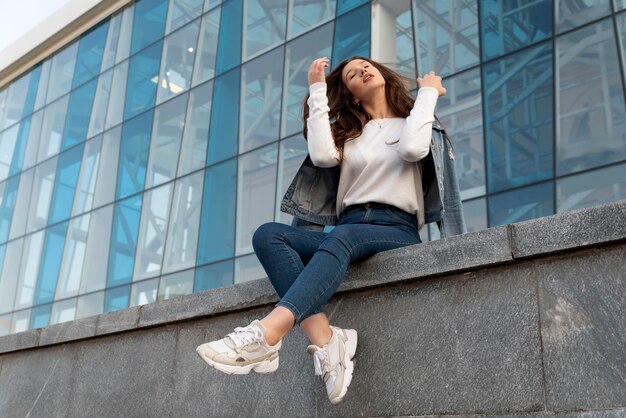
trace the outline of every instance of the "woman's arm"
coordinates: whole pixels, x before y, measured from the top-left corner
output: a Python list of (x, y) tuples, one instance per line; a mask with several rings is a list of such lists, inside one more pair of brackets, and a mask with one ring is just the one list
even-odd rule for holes
[(307, 120), (307, 128), (308, 132), (307, 137), (308, 150), (312, 161), (315, 166), (322, 167), (332, 167), (339, 164), (340, 158), (339, 153), (335, 145), (330, 126), (329, 115), (328, 99), (326, 95), (326, 82), (316, 82), (309, 86), (310, 96), (308, 100), (309, 112), (309, 116)]

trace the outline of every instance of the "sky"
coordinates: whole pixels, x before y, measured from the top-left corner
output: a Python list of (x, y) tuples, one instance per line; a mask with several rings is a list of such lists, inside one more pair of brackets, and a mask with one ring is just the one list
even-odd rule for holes
[(71, 0), (0, 0), (0, 51), (3, 50), (53, 13)]

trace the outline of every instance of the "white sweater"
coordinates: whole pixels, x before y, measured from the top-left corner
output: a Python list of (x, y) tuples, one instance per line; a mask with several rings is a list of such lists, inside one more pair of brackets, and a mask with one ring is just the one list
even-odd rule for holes
[[(360, 136), (344, 144), (344, 158), (341, 164), (337, 200), (337, 217), (347, 206), (372, 202), (390, 204), (410, 213), (417, 214), (420, 229), (424, 222), (424, 206), (419, 165), (414, 163), (424, 158), (428, 154), (430, 147), (435, 108), (438, 97), (437, 89), (430, 87), (424, 87), (419, 89), (415, 104), (407, 119), (401, 118), (375, 119), (368, 122)], [(308, 129), (308, 150), (313, 163), (319, 167), (332, 167), (339, 164), (339, 152), (335, 146), (330, 127), (328, 100), (326, 94), (326, 83), (318, 82), (310, 86), (309, 108)]]

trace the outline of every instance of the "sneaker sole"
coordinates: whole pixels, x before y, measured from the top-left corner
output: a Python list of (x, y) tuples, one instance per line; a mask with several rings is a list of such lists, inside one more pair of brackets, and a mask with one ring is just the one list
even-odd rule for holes
[(216, 362), (205, 355), (203, 351), (198, 347), (196, 350), (197, 354), (210, 366), (224, 373), (231, 375), (235, 374), (238, 375), (242, 375), (249, 374), (251, 370), (261, 374), (263, 374), (275, 372), (279, 366), (279, 358), (278, 356), (272, 360), (265, 360), (261, 362), (251, 364), (244, 366), (232, 366)]
[(345, 396), (348, 388), (351, 382), (354, 366), (352, 359), (354, 356), (356, 351), (358, 340), (357, 332), (353, 329), (345, 330), (348, 337), (348, 339), (345, 344), (344, 363), (346, 366), (344, 378), (343, 388), (338, 396), (330, 400), (333, 405), (335, 405), (341, 402)]

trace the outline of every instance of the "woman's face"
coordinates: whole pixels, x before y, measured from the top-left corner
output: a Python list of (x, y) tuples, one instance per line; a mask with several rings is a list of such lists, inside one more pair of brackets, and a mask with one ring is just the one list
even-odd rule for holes
[(342, 80), (344, 84), (354, 97), (356, 101), (361, 101), (368, 98), (376, 88), (385, 87), (385, 81), (379, 70), (366, 60), (359, 59), (355, 59), (346, 64), (342, 71)]

